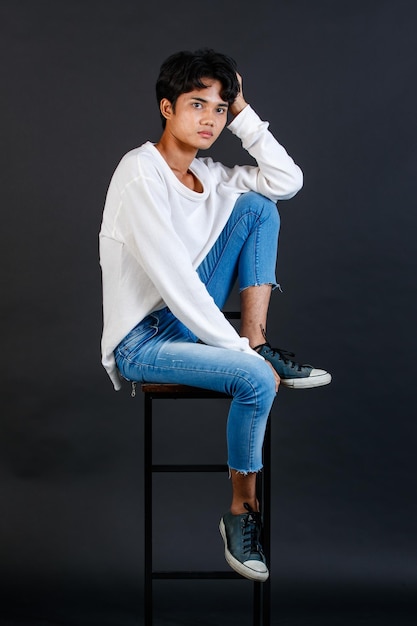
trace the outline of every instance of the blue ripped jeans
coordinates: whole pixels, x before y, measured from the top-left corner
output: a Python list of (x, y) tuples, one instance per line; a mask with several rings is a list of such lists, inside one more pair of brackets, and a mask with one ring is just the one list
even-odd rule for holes
[[(125, 337), (115, 350), (115, 356), (118, 369), (125, 378), (132, 381), (178, 383), (212, 389), (232, 396), (227, 425), (228, 466), (241, 473), (258, 472), (262, 467), (262, 449), (267, 419), (276, 394), (273, 372), (266, 362), (250, 354), (213, 347), (198, 343), (197, 339), (166, 307), (147, 316)], [(240, 291), (250, 286), (266, 284), (276, 285), (275, 270), (280, 220), (276, 205), (265, 197), (254, 192), (248, 192), (240, 196), (227, 223), (216, 242), (197, 270), (199, 275), (219, 308), (223, 308), (237, 278)]]

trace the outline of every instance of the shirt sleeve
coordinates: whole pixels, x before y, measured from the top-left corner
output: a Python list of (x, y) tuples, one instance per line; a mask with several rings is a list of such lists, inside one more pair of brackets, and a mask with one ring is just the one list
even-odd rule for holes
[(228, 129), (240, 139), (243, 147), (257, 162), (257, 166), (236, 166), (228, 169), (220, 164), (212, 164), (219, 168), (220, 176), (224, 183), (232, 185), (242, 192), (250, 190), (263, 194), (274, 202), (292, 198), (301, 188), (303, 184), (303, 174), (300, 168), (289, 155), (285, 149), (275, 138), (269, 130), (269, 123), (261, 120), (251, 106), (247, 105), (229, 125)]

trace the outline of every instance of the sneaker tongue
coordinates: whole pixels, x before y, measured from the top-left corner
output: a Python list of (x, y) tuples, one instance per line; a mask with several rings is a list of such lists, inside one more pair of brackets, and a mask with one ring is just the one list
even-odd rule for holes
[(257, 526), (260, 522), (260, 517), (259, 513), (253, 512), (249, 513), (248, 512), (246, 519), (246, 525)]
[(246, 524), (251, 523), (249, 524), (257, 525), (260, 521), (260, 513), (256, 511), (255, 511), (246, 503), (244, 503), (244, 506), (248, 512), (247, 511), (246, 518)]

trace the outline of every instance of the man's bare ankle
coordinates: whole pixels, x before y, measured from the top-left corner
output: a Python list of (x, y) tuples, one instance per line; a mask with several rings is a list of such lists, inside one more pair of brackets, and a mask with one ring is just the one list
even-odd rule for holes
[[(248, 509), (243, 505), (246, 503), (240, 503), (238, 504), (234, 504), (230, 507), (230, 511), (233, 515), (237, 515), (244, 514), (248, 513)], [(246, 502), (250, 507), (253, 511), (257, 512), (259, 511), (259, 507), (257, 502), (255, 502), (251, 504), (250, 502)]]

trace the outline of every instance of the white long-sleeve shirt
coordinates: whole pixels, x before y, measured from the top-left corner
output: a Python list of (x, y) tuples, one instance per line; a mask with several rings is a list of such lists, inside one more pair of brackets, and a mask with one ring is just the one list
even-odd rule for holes
[(256, 354), (249, 346), (248, 340), (240, 336), (218, 308), (197, 274), (196, 270), (215, 242), (225, 225), (240, 194), (250, 190), (258, 192), (275, 201), (292, 198), (301, 187), (303, 178), (301, 170), (268, 130), (268, 123), (261, 120), (249, 105), (229, 124), (228, 129), (242, 140), (242, 145), (257, 162), (257, 166), (237, 166), (230, 168), (209, 158), (195, 158), (189, 168), (203, 186), (202, 194), (191, 190), (179, 181), (155, 146), (150, 141), (127, 153), (116, 168), (107, 193), (99, 239), (103, 289), (103, 311), (102, 362), (117, 391), (121, 386), (113, 352), (118, 343), (148, 314), (165, 306), (200, 339), (208, 345)]

